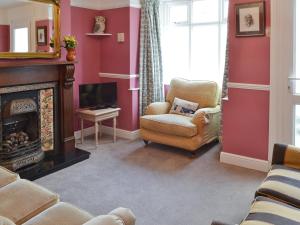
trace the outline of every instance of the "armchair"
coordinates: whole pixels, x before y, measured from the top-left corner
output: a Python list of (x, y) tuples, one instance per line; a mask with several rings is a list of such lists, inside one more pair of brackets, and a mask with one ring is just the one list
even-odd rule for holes
[[(220, 119), (219, 92), (217, 83), (210, 81), (193, 81), (177, 78), (171, 81), (170, 88), (166, 98), (166, 102), (158, 102), (150, 104), (146, 109), (145, 115), (140, 118), (140, 125), (141, 135), (146, 144), (150, 141), (177, 147), (194, 152), (203, 145), (208, 143), (218, 138)], [(198, 110), (191, 116), (182, 115), (169, 113), (175, 97), (200, 104)]]

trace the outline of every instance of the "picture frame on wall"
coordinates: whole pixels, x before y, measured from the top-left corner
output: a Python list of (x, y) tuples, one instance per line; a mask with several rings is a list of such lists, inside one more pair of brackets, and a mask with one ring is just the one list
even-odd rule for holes
[(265, 4), (264, 0), (259, 2), (243, 3), (237, 4), (235, 5), (236, 17), (236, 36), (239, 37), (261, 36), (265, 36)]
[(37, 27), (37, 45), (39, 46), (43, 46), (47, 45), (47, 26), (39, 26), (41, 27)]

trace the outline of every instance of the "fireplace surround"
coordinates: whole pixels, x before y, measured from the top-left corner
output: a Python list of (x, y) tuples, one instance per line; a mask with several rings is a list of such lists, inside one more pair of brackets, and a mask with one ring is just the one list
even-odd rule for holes
[(71, 62), (54, 61), (49, 62), (9, 62), (0, 64), (0, 165), (4, 166), (19, 173), (22, 178), (26, 178), (32, 180), (56, 171), (83, 160), (89, 158), (89, 153), (75, 148), (75, 144), (73, 118), (73, 88), (75, 64)]

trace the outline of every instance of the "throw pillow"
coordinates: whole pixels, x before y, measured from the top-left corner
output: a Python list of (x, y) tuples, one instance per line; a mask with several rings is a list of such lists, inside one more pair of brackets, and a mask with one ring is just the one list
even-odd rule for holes
[(178, 114), (188, 116), (192, 116), (196, 111), (199, 105), (200, 104), (196, 103), (185, 100), (178, 98), (175, 97), (173, 103), (172, 107), (171, 108), (169, 113), (174, 114)]

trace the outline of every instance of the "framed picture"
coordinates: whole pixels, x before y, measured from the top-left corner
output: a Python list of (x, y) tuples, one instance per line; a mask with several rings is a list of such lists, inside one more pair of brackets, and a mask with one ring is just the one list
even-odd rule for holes
[(238, 37), (253, 36), (264, 36), (265, 34), (265, 5), (264, 1), (259, 1), (261, 2), (246, 3), (238, 4), (235, 5), (236, 13), (236, 36)]
[(47, 45), (47, 26), (40, 26), (42, 27), (37, 27), (37, 45), (39, 46), (43, 46)]

